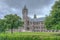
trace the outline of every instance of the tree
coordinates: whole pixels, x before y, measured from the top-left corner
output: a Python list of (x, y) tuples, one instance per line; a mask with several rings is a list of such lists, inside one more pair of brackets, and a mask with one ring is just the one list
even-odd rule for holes
[(6, 27), (6, 23), (4, 19), (0, 19), (0, 32), (5, 32), (7, 25)]
[(12, 14), (4, 16), (4, 18), (6, 22), (8, 28), (11, 29), (11, 33), (13, 33), (13, 28), (17, 28), (22, 26), (23, 24), (22, 19), (18, 16), (16, 14), (12, 15), (14, 14)]
[(50, 15), (46, 17), (45, 21), (45, 25), (47, 29), (51, 29), (58, 30), (60, 29), (60, 0), (58, 1), (56, 1), (52, 8)]

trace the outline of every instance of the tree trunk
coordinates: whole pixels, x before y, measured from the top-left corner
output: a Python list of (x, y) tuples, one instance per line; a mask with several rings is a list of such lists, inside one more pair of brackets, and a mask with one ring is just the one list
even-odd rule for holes
[(11, 33), (13, 33), (13, 29), (11, 29)]
[(11, 29), (11, 33), (13, 33), (13, 32), (14, 20), (13, 21)]
[(11, 28), (11, 33), (13, 33), (13, 25)]

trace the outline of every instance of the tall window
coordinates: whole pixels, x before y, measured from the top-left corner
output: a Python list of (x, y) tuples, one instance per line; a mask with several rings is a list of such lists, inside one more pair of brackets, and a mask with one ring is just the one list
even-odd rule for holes
[(27, 21), (27, 25), (29, 25), (29, 21)]

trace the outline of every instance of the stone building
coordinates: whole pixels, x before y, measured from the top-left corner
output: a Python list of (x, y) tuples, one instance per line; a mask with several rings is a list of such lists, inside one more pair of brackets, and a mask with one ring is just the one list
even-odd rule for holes
[[(28, 16), (28, 10), (26, 6), (24, 6), (24, 8), (22, 10), (22, 15), (24, 23), (23, 27), (19, 27), (18, 29), (13, 29), (14, 32), (60, 32), (60, 30), (56, 31), (58, 30), (48, 30), (45, 28), (44, 21), (45, 18), (43, 17), (37, 18), (36, 14), (34, 14), (34, 18), (33, 19), (29, 17)], [(10, 30), (6, 31), (8, 32), (12, 31)]]
[[(60, 32), (60, 30), (56, 31), (58, 30), (48, 30), (45, 28), (44, 21), (45, 18), (43, 17), (37, 18), (36, 14), (34, 14), (34, 18), (33, 19), (29, 17), (28, 16), (28, 10), (26, 6), (24, 6), (24, 8), (22, 10), (22, 15), (24, 23), (23, 27), (19, 27), (18, 29), (13, 29), (15, 33), (16, 32)], [(9, 31), (11, 31), (10, 29)]]
[(42, 32), (47, 31), (44, 26), (44, 17), (38, 18), (37, 18), (36, 14), (34, 14), (34, 18), (33, 19), (28, 17), (28, 10), (26, 6), (24, 6), (23, 10), (22, 8), (22, 13), (24, 24), (24, 29), (25, 31), (38, 32)]

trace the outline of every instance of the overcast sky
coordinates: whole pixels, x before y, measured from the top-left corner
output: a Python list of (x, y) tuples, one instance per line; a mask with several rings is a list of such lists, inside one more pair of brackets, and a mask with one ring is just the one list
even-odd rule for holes
[(51, 7), (55, 2), (55, 0), (0, 0), (0, 18), (3, 18), (5, 16), (3, 15), (12, 14), (17, 14), (18, 16), (22, 16), (22, 10), (25, 4), (28, 9), (29, 13), (29, 15), (28, 13), (29, 17), (33, 17), (34, 13), (35, 14), (39, 17), (44, 17), (45, 15), (49, 15), (50, 9), (51, 11)]

